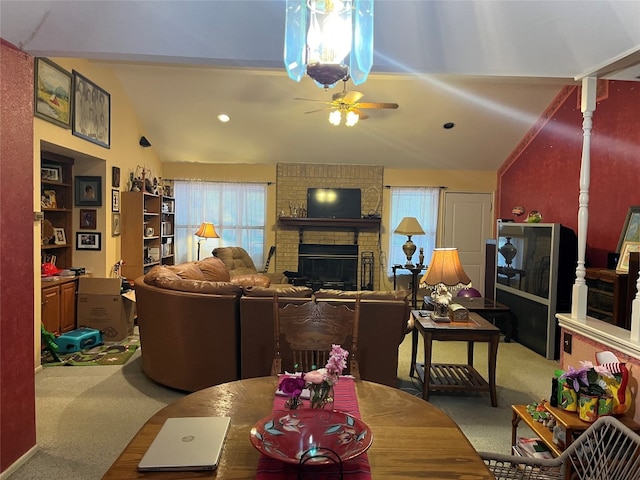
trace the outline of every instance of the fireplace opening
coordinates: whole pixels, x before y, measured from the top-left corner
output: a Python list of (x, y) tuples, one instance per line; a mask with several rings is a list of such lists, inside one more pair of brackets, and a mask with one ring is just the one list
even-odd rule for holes
[(300, 244), (298, 254), (298, 272), (305, 278), (306, 286), (310, 287), (315, 291), (322, 288), (346, 290), (357, 290), (358, 250), (358, 245)]

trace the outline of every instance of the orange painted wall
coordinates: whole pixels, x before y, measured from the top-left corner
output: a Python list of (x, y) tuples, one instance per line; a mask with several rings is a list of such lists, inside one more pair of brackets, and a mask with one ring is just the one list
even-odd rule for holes
[(33, 352), (34, 339), (33, 334), (34, 317), (33, 291), (34, 287), (33, 240), (33, 58), (17, 50), (9, 44), (0, 39), (0, 68), (2, 80), (0, 86), (0, 241), (3, 250), (0, 256), (0, 472), (4, 471), (36, 444), (35, 420), (35, 390)]
[[(608, 81), (608, 97), (598, 102), (593, 117), (591, 156), (591, 173), (587, 246), (587, 266), (606, 267), (607, 252), (615, 251), (629, 206), (640, 205), (640, 189), (638, 185), (640, 172), (640, 82)], [(534, 209), (542, 213), (544, 222), (561, 223), (577, 231), (579, 176), (582, 152), (582, 115), (578, 104), (580, 88), (576, 88), (550, 117), (548, 122), (510, 166), (504, 169), (498, 179), (498, 218), (515, 218), (511, 211), (514, 206), (524, 206), (527, 212)]]

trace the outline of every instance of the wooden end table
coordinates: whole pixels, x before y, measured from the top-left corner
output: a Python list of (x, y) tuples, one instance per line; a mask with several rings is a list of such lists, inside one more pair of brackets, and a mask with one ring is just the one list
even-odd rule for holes
[[(497, 353), (500, 336), (500, 330), (475, 312), (469, 312), (469, 322), (434, 322), (427, 311), (421, 310), (412, 310), (412, 314), (417, 331), (424, 337), (424, 370), (420, 372), (420, 364), (412, 364), (411, 376), (416, 370), (423, 381), (423, 399), (428, 400), (431, 391), (486, 391), (490, 393), (492, 406), (497, 408), (497, 398), (495, 378), (496, 370)], [(468, 342), (467, 353), (467, 364), (433, 364), (431, 359), (432, 353), (432, 344), (434, 340), (441, 341), (464, 341)], [(488, 383), (473, 366), (474, 342), (489, 342), (488, 355)], [(412, 362), (416, 357), (412, 355)]]

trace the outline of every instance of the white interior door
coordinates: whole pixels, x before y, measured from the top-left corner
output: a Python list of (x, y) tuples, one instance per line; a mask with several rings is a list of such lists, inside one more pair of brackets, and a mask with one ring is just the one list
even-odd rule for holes
[(459, 256), (464, 269), (472, 282), (472, 286), (484, 295), (485, 255), (485, 241), (490, 238), (493, 224), (492, 209), (492, 193), (472, 193), (444, 192), (444, 214), (443, 247), (458, 247)]

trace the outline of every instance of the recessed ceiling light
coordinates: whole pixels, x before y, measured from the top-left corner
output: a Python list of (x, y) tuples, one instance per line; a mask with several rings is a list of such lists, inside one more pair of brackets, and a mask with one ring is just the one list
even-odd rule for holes
[(448, 122), (443, 125), (444, 130), (445, 129), (450, 129), (454, 128), (455, 124), (452, 122)]
[(220, 122), (225, 123), (229, 121), (230, 119), (230, 117), (226, 114), (221, 114), (217, 116), (217, 117)]

